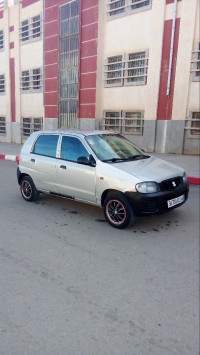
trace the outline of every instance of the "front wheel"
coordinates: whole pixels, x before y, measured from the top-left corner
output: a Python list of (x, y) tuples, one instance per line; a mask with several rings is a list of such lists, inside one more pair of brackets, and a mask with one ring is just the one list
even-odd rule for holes
[(20, 189), (22, 196), (25, 200), (29, 202), (38, 200), (39, 194), (39, 193), (35, 186), (33, 180), (28, 176), (26, 176), (22, 178), (20, 185)]
[(108, 195), (105, 200), (103, 205), (104, 213), (105, 217), (107, 220), (113, 227), (121, 229), (125, 228), (130, 225), (134, 222), (134, 216), (133, 211), (129, 203), (126, 198), (122, 195), (116, 194), (112, 194), (114, 195)]

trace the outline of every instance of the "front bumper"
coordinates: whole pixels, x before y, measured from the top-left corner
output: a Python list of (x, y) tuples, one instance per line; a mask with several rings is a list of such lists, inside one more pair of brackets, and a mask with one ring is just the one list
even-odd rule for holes
[[(137, 192), (126, 192), (125, 194), (128, 200), (132, 207), (134, 212), (136, 215), (151, 214), (156, 214), (171, 210), (184, 204), (188, 198), (189, 188), (189, 184), (186, 182), (172, 191), (161, 191), (161, 192), (145, 194)], [(178, 197), (182, 195), (186, 196), (183, 202), (170, 208), (168, 208), (168, 206), (167, 201)]]

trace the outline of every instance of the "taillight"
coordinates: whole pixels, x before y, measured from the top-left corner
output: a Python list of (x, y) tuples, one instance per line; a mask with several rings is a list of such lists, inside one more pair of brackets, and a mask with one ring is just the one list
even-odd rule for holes
[(17, 155), (16, 157), (16, 161), (19, 166), (20, 156), (20, 155)]

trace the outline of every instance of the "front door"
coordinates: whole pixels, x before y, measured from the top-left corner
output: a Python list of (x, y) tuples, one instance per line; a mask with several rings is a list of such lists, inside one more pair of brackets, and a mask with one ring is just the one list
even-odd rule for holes
[(89, 157), (89, 153), (83, 143), (77, 137), (67, 136), (63, 136), (62, 140), (61, 147), (60, 159), (57, 160), (57, 182), (59, 193), (66, 196), (90, 202), (95, 202), (96, 200), (95, 192), (96, 180), (96, 168), (91, 166), (79, 164), (77, 163), (77, 159), (82, 156)]

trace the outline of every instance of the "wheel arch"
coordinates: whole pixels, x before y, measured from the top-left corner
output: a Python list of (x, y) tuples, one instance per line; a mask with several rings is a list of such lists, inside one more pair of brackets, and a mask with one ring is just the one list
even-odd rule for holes
[(103, 206), (105, 200), (108, 195), (115, 194), (123, 195), (125, 196), (123, 192), (119, 190), (113, 189), (109, 189), (105, 190), (102, 194), (101, 199), (101, 206)]
[(29, 175), (25, 173), (21, 173), (18, 177), (18, 184), (20, 185), (23, 178), (26, 177), (26, 176), (31, 178), (30, 175)]

